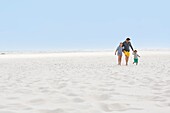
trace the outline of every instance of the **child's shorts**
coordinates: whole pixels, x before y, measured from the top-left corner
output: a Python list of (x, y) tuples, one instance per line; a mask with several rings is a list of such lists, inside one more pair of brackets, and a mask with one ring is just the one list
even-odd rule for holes
[(121, 53), (119, 53), (121, 52), (118, 52), (118, 56), (122, 56), (122, 51)]
[(138, 63), (138, 59), (134, 59), (134, 63)]

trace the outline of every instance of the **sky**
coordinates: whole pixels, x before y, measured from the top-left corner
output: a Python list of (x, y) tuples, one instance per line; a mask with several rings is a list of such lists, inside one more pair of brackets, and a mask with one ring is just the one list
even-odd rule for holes
[(113, 49), (117, 47), (119, 43), (123, 41), (129, 36), (134, 47), (135, 48), (170, 48), (170, 16), (169, 12), (170, 10), (169, 3), (170, 5), (170, 0), (102, 0), (0, 0), (0, 51), (31, 50), (69, 50), (73, 49), (77, 50), (86, 49)]

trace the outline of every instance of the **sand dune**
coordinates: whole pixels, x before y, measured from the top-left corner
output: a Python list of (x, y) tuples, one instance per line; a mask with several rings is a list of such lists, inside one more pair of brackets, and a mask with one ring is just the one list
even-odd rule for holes
[(118, 66), (116, 63), (116, 56), (111, 52), (90, 52), (68, 53), (23, 54), (12, 54), (0, 55), (0, 113), (170, 113), (170, 51), (140, 51), (141, 58), (138, 66), (132, 64), (133, 59), (131, 56), (129, 66)]

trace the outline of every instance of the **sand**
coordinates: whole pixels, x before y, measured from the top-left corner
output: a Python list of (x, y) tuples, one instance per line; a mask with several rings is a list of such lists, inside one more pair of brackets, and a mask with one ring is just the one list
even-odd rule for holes
[(129, 66), (122, 65), (118, 67), (116, 57), (113, 52), (92, 52), (60, 53), (47, 53), (11, 54), (11, 53), (0, 55), (0, 113), (170, 113), (170, 51), (142, 51), (139, 53), (141, 56), (138, 66), (132, 64), (133, 60), (131, 55)]

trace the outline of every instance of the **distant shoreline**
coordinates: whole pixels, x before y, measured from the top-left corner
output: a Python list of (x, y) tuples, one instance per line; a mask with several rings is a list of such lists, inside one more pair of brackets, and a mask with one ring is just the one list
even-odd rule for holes
[[(114, 53), (115, 50), (113, 49), (109, 49), (105, 50), (66, 50), (50, 51), (0, 51), (0, 55), (2, 56), (11, 55), (48, 55), (46, 54), (50, 55), (61, 54), (67, 55), (68, 53), (68, 55), (73, 54), (71, 55), (76, 54), (96, 54), (94, 53), (101, 54), (108, 54), (106, 53), (110, 54)], [(152, 53), (156, 54), (161, 53), (170, 53), (170, 49), (138, 49), (139, 53), (144, 53), (142, 52), (150, 54)]]
[[(22, 54), (37, 53), (72, 53), (87, 52), (112, 52), (116, 50), (114, 50), (115, 48), (111, 49), (90, 49), (92, 50), (89, 49), (85, 50), (87, 49), (81, 50), (39, 50), (41, 51), (35, 50), (36, 51), (32, 50), (18, 51), (0, 51), (0, 53), (1, 55), (10, 53), (13, 54), (17, 53)], [(170, 51), (170, 48), (166, 48), (164, 49), (138, 49), (138, 51)]]

